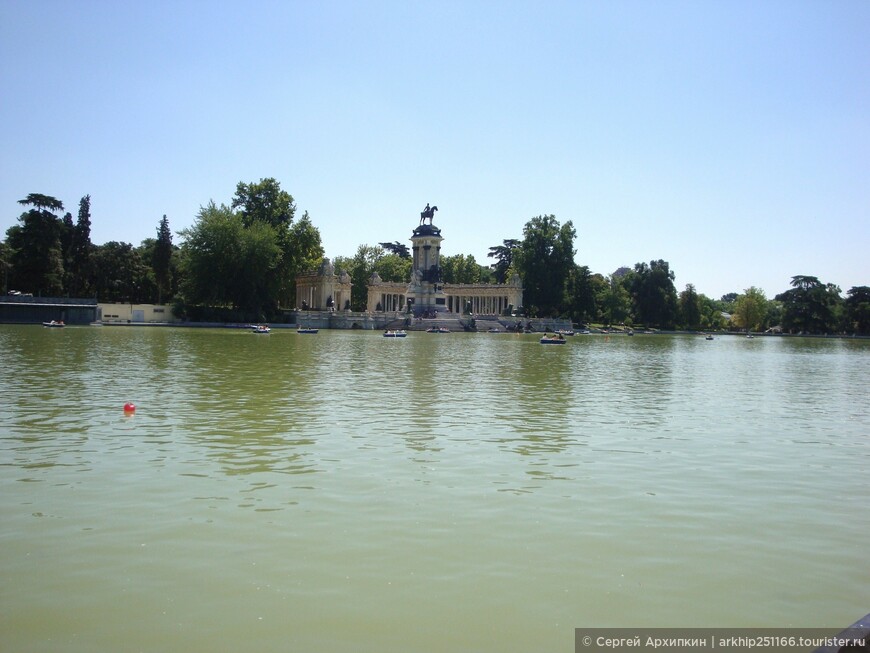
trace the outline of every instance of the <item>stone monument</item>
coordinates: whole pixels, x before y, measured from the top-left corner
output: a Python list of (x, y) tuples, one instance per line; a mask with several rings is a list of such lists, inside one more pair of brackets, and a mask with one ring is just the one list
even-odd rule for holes
[(430, 207), (428, 203), (421, 214), (420, 223), (414, 230), (411, 237), (413, 254), (411, 278), (407, 290), (407, 300), (410, 312), (417, 316), (433, 317), (438, 313), (442, 314), (448, 312), (446, 295), (444, 294), (440, 263), (441, 230), (433, 224), (434, 213), (438, 210), (437, 206)]

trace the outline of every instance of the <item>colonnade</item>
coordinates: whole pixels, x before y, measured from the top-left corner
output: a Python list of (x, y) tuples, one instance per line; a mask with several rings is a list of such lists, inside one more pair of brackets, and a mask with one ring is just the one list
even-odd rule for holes
[(296, 295), (296, 306), (306, 305), (309, 309), (316, 309), (320, 310), (328, 308), (327, 304), (332, 299), (332, 307), (336, 310), (344, 310), (345, 304), (351, 300), (350, 284), (329, 283), (312, 276), (297, 278)]
[[(467, 303), (471, 301), (471, 310), (473, 314), (501, 315), (511, 304), (507, 295), (469, 295), (459, 294), (457, 295), (448, 295), (447, 299), (448, 303), (448, 310), (457, 313), (464, 313)], [(448, 286), (444, 290), (449, 293)]]
[(396, 293), (379, 293), (380, 298), (377, 303), (379, 303), (383, 312), (395, 312), (405, 310), (406, 298), (404, 294)]

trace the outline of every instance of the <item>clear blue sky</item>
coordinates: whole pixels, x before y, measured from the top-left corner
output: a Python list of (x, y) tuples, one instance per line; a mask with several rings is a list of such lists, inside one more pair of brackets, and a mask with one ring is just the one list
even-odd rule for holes
[(488, 248), (521, 235), (525, 222), (548, 213), (577, 227), (577, 261), (604, 275), (644, 260), (666, 259), (675, 273), (678, 291), (689, 283), (712, 298), (757, 285), (770, 296), (787, 289), (792, 275), (807, 274), (847, 288), (870, 283), (870, 1), (489, 1), (485, 0), (268, 2), (0, 0), (0, 230), (4, 235), (23, 209), (15, 202), (33, 192), (56, 196), (75, 217), (81, 196), (92, 197), (92, 241), (139, 242), (154, 235), (164, 213), (174, 232), (186, 228), (209, 200), (229, 203), (237, 184), (274, 176), (319, 229), (328, 256), (352, 256), (358, 245), (408, 239), (426, 202), (438, 205), (444, 255), (470, 254), (486, 265)]

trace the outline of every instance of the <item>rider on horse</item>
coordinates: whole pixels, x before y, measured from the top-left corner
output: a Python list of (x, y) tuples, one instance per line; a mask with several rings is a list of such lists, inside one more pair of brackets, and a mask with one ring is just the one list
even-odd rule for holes
[(426, 219), (429, 219), (429, 224), (432, 225), (433, 220), (434, 216), (434, 212), (438, 210), (438, 206), (431, 207), (428, 202), (424, 210), (421, 214), (420, 224), (422, 225)]

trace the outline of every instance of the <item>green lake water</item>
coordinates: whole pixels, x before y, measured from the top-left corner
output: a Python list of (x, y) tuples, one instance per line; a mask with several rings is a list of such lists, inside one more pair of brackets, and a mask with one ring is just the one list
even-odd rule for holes
[[(573, 651), (575, 627), (844, 627), (870, 611), (870, 392), (870, 340), (666, 336), (576, 336), (563, 346), (541, 346), (534, 335), (410, 333), (405, 339), (386, 339), (376, 332), (322, 331), (314, 336), (276, 329), (267, 337), (242, 330), (124, 327), (0, 326), (0, 651), (308, 652)], [(123, 415), (127, 400), (137, 405), (135, 416)]]

